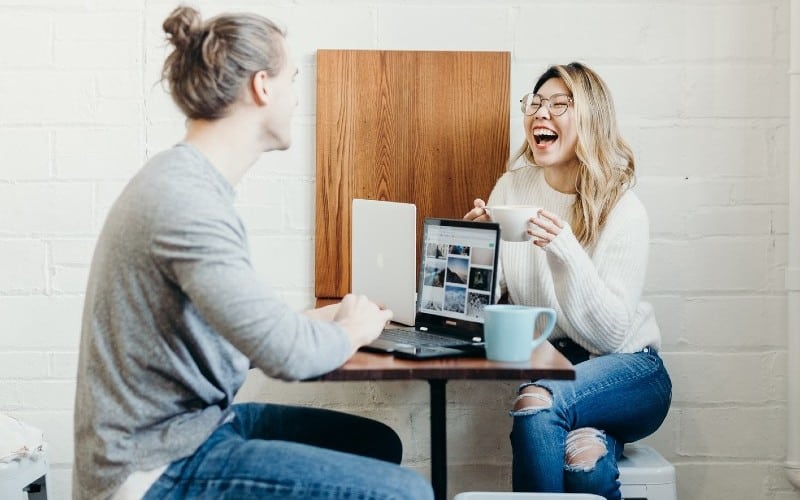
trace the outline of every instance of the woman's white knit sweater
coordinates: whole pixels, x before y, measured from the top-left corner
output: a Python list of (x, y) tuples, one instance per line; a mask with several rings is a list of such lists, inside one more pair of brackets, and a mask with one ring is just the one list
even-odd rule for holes
[[(550, 340), (567, 336), (593, 354), (637, 352), (645, 347), (660, 348), (660, 333), (651, 304), (641, 300), (647, 267), (649, 240), (648, 218), (644, 207), (636, 195), (629, 189), (620, 199), (609, 215), (594, 244), (587, 248), (582, 247), (568, 225), (543, 250), (529, 242), (501, 242), (499, 283), (502, 293), (507, 293), (511, 303), (555, 308), (558, 320)], [(524, 166), (505, 173), (497, 182), (488, 200), (488, 206), (521, 204), (538, 206), (556, 214), (569, 224), (572, 220), (571, 209), (576, 195), (558, 192), (549, 186), (540, 167)]]

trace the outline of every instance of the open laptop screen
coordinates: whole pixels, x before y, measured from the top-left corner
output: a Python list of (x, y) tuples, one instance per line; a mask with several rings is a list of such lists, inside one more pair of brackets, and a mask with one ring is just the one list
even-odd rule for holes
[(426, 218), (424, 225), (420, 271), (417, 299), (417, 326), (427, 326), (436, 331), (449, 330), (462, 331), (469, 336), (482, 336), (483, 310), (485, 305), (494, 303), (499, 241), (499, 227), (496, 223), (478, 222), (450, 219)]

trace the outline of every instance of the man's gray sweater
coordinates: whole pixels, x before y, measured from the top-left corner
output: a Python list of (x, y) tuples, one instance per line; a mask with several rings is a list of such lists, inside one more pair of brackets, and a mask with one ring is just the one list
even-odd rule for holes
[(151, 159), (126, 187), (108, 214), (94, 253), (84, 306), (75, 407), (75, 454), (72, 498), (109, 498), (132, 472), (151, 470), (192, 454), (227, 416), (229, 408), (251, 365), (276, 378), (295, 380), (316, 376), (341, 366), (351, 349), (345, 333), (334, 323), (316, 321), (292, 310), (258, 278), (251, 264), (245, 230), (233, 206), (234, 188), (197, 149), (183, 142)]

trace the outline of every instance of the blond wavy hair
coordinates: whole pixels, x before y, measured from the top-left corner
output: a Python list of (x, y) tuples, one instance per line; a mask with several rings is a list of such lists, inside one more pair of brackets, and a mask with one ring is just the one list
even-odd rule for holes
[[(632, 149), (621, 136), (610, 91), (602, 79), (593, 70), (576, 61), (566, 65), (554, 65), (547, 69), (538, 80), (532, 91), (537, 92), (545, 82), (553, 78), (561, 79), (573, 97), (578, 137), (576, 151), (579, 164), (576, 185), (576, 200), (572, 208), (572, 230), (582, 246), (590, 246), (595, 242), (609, 214), (619, 199), (635, 182), (635, 165)], [(526, 142), (509, 158), (508, 170), (516, 167), (520, 158), (524, 158), (529, 165), (536, 165), (530, 145)]]

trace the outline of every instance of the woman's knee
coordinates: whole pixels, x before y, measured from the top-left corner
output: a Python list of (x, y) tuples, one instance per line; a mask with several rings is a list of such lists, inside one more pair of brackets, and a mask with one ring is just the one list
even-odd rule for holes
[(571, 470), (589, 471), (593, 470), (599, 459), (606, 455), (608, 451), (605, 435), (603, 431), (593, 428), (586, 427), (577, 429), (568, 433), (566, 442), (565, 457), (565, 463), (567, 468)]
[(515, 398), (511, 414), (516, 415), (532, 414), (552, 407), (553, 403), (552, 395), (549, 390), (541, 386), (535, 385), (528, 385), (519, 390), (519, 395)]

